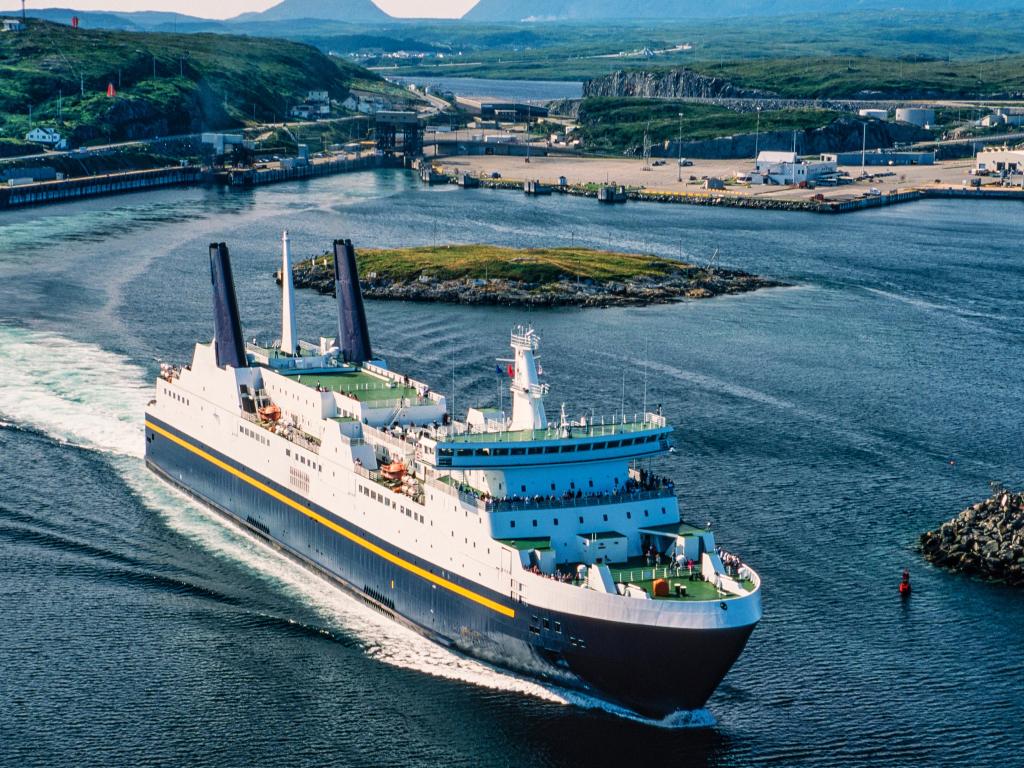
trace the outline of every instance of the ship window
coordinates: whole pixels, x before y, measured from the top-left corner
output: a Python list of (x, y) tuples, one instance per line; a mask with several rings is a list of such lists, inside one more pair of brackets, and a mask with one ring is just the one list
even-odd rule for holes
[(526, 492), (526, 485), (524, 484), (522, 485), (521, 486), (521, 492)]
[(575, 452), (576, 448), (575, 444), (567, 444), (560, 447), (561, 452)]
[(584, 518), (583, 516), (579, 516), (579, 523), (584, 523)]
[(571, 489), (575, 489), (575, 482), (573, 481), (570, 482), (570, 487)]
[(556, 484), (555, 483), (551, 483), (550, 487), (553, 492), (556, 488)]
[(559, 621), (555, 621), (554, 624), (554, 628), (555, 632), (560, 633), (561, 633), (561, 625)]
[(633, 445), (634, 441), (634, 440), (630, 438), (631, 439), (624, 439), (621, 444), (624, 448), (625, 447)]
[(533, 527), (537, 527), (538, 523), (539, 522), (535, 519), (532, 520), (532, 525)]
[(631, 511), (627, 511), (626, 513), (626, 517), (627, 519), (631, 519)]
[(609, 441), (608, 444), (608, 448), (616, 448), (620, 446), (620, 442), (618, 441)]
[(550, 621), (548, 618), (544, 618), (543, 621), (543, 625), (544, 629), (550, 629)]
[(594, 482), (591, 478), (591, 480), (589, 480), (589, 487), (593, 488), (594, 486)]
[(583, 444), (578, 445), (577, 449), (580, 451), (591, 450), (593, 445), (589, 443), (585, 443)]
[(553, 523), (556, 527), (559, 523), (559, 522), (558, 518), (555, 518), (553, 519)]
[(557, 453), (559, 450), (558, 446), (547, 446), (543, 449), (546, 454), (553, 453)]
[(543, 449), (540, 447), (529, 447), (528, 450), (528, 454), (533, 455), (539, 454), (543, 452)]
[(649, 515), (648, 509), (647, 511), (645, 508), (644, 513), (644, 517), (648, 517)]
[(598, 442), (593, 445), (594, 450), (601, 450), (607, 447), (605, 442)]
[(486, 456), (490, 453), (489, 449), (485, 448), (476, 449), (475, 454), (477, 456)]
[(512, 448), (510, 451), (511, 455), (523, 455), (526, 451), (522, 448)]
[(510, 523), (510, 528), (515, 528), (516, 524), (516, 522), (515, 520), (511, 520)]
[(608, 516), (605, 512), (605, 514), (603, 514), (603, 521), (607, 522), (608, 520)]
[(459, 449), (455, 452), (457, 456), (469, 456), (474, 452), (470, 449)]
[(495, 448), (492, 453), (496, 456), (503, 456), (508, 455), (508, 449), (502, 448)]

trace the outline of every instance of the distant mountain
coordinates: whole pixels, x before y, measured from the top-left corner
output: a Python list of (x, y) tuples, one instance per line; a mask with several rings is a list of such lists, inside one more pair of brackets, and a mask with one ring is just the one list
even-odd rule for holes
[(370, 0), (285, 0), (262, 12), (246, 13), (229, 20), (233, 22), (264, 21), (279, 21), (301, 19), (319, 19), (335, 21), (362, 22), (377, 22), (388, 21), (393, 19)]
[[(207, 20), (179, 13), (149, 11), (131, 12), (78, 10), (69, 8), (34, 8), (28, 7), (26, 11), (27, 16), (63, 24), (70, 25), (73, 17), (78, 17), (80, 26), (90, 29), (133, 30), (149, 30), (164, 26), (169, 30), (178, 24), (211, 23)], [(0, 16), (13, 17), (20, 17), (22, 9), (0, 10)]]
[(942, 12), (1011, 10), (1020, 8), (1020, 0), (717, 0), (711, 4), (703, 0), (552, 0), (480, 0), (461, 18), (466, 21), (482, 22), (517, 21), (592, 21), (606, 19), (665, 19), (714, 18), (744, 16), (767, 16), (809, 13), (846, 13), (870, 10)]

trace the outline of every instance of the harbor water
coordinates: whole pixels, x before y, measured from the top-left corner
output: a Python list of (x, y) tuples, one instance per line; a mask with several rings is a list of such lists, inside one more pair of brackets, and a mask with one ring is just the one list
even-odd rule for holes
[[(991, 480), (1024, 487), (1024, 269), (1016, 245), (1024, 235), (1018, 203), (930, 201), (842, 216), (630, 203), (610, 210), (588, 199), (421, 186), (411, 173), (387, 169), (250, 190), (166, 190), (0, 214), (0, 601), (0, 765), (598, 766), (611, 764), (741, 766), (1019, 765), (1024, 747), (1024, 593), (932, 569), (915, 550), (918, 535), (988, 494)], [(494, 357), (505, 357), (511, 325), (531, 321), (540, 332), (550, 408), (600, 419), (658, 404), (677, 427), (674, 452), (656, 467), (674, 476), (687, 521), (714, 524), (720, 543), (752, 564), (764, 578), (764, 616), (742, 657), (704, 710), (654, 725), (577, 694), (539, 685), (447, 652), (381, 618), (161, 484), (143, 465), (142, 413), (161, 361), (188, 362), (194, 342), (213, 335), (207, 244), (223, 240), (231, 247), (244, 333), (265, 340), (279, 333), (278, 293), (272, 275), (284, 226), (296, 255), (319, 253), (341, 236), (363, 247), (458, 242), (527, 246), (581, 244), (720, 263), (782, 280), (791, 286), (738, 296), (641, 308), (539, 310), (367, 302), (374, 349), (396, 367), (453, 395), (457, 408), (498, 401)], [(297, 324), (306, 339), (333, 334), (333, 299), (300, 291)], [(901, 601), (896, 590), (903, 567), (911, 570), (914, 597)]]

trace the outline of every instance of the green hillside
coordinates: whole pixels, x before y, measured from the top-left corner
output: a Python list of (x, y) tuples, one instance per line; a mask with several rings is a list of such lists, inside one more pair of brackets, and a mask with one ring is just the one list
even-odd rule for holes
[[(387, 85), (375, 75), (351, 63), (329, 57), (311, 46), (277, 39), (207, 34), (171, 34), (77, 29), (31, 18), (24, 32), (0, 34), (0, 137), (21, 138), (28, 128), (30, 105), (34, 125), (56, 126), (76, 144), (161, 136), (237, 126), (251, 120), (281, 120), (288, 108), (303, 98), (308, 90), (327, 90), (332, 98), (343, 99), (351, 86), (380, 89)], [(116, 98), (107, 97), (107, 86), (112, 83), (117, 89)]]
[(635, 154), (641, 152), (645, 131), (653, 144), (658, 146), (681, 135), (684, 140), (699, 140), (754, 132), (757, 127), (763, 132), (782, 130), (802, 130), (826, 126), (839, 116), (836, 112), (814, 109), (767, 110), (761, 113), (759, 121), (755, 112), (742, 113), (719, 106), (658, 99), (597, 97), (584, 99), (580, 105), (578, 134), (589, 151), (613, 153), (629, 151)]

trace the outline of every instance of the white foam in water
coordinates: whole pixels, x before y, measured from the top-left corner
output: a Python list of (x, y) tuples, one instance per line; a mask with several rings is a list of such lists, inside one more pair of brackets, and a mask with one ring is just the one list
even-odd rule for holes
[(660, 721), (648, 720), (622, 708), (583, 693), (545, 685), (498, 669), (451, 651), (378, 614), (318, 576), (256, 540), (147, 471), (142, 462), (144, 442), (141, 413), (153, 390), (144, 370), (124, 358), (96, 347), (49, 334), (0, 326), (0, 424), (14, 424), (36, 429), (59, 441), (113, 455), (112, 464), (143, 502), (163, 517), (172, 528), (217, 555), (244, 564), (275, 587), (299, 598), (326, 619), (360, 640), (372, 658), (399, 667), (496, 690), (528, 695), (548, 702), (602, 710), (631, 720), (668, 728), (707, 728), (716, 723), (709, 711), (677, 712)]
[(144, 451), (143, 409), (152, 392), (152, 384), (147, 382), (143, 369), (116, 355), (94, 346), (72, 341), (56, 335), (19, 329), (0, 325), (0, 415), (15, 423), (36, 429), (57, 440), (105, 452), (142, 458)]

